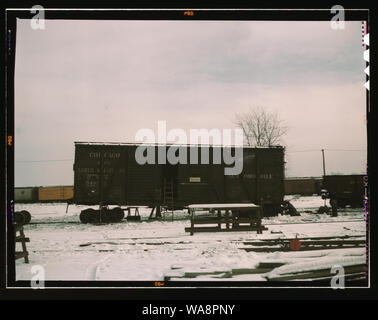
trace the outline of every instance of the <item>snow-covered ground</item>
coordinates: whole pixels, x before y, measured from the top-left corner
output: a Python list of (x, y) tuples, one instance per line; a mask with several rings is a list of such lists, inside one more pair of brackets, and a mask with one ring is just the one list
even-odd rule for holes
[(81, 224), (79, 220), (79, 212), (88, 206), (71, 205), (66, 214), (66, 203), (42, 204), (16, 204), (15, 211), (28, 210), (32, 216), (31, 224), (24, 226), (25, 235), (31, 239), (27, 245), (30, 263), (25, 265), (22, 258), (16, 261), (16, 280), (30, 280), (33, 276), (31, 269), (33, 265), (44, 265), (46, 280), (150, 280), (154, 281), (181, 280), (266, 281), (265, 273), (254, 272), (261, 262), (274, 262), (286, 264), (280, 268), (288, 269), (303, 265), (335, 263), (339, 264), (366, 261), (366, 248), (329, 249), (316, 251), (258, 252), (244, 250), (250, 241), (269, 239), (304, 237), (334, 237), (352, 236), (356, 239), (365, 239), (366, 227), (363, 209), (350, 209), (340, 210), (338, 218), (315, 213), (319, 206), (324, 205), (324, 201), (318, 196), (308, 197), (291, 196), (286, 198), (297, 208), (301, 215), (297, 217), (281, 216), (263, 219), (263, 224), (269, 229), (261, 234), (252, 231), (207, 233), (195, 233), (192, 237), (183, 229), (190, 225), (188, 213), (184, 211), (176, 211), (172, 222), (170, 213), (166, 215), (166, 221), (147, 221), (151, 209), (141, 209), (142, 222), (126, 222), (97, 225)]

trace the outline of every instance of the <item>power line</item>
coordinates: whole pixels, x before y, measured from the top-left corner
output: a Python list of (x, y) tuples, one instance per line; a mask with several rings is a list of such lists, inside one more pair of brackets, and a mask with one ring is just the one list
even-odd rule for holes
[[(367, 150), (363, 149), (324, 149), (324, 151), (339, 152), (367, 152)], [(311, 150), (302, 150), (286, 151), (286, 153), (291, 153), (308, 152), (319, 152), (322, 150), (320, 149), (313, 149)]]
[(318, 152), (322, 150), (319, 149), (315, 149), (317, 150), (298, 150), (290, 151), (286, 151), (286, 153), (291, 153), (306, 152)]
[(368, 150), (360, 149), (353, 149), (355, 150), (349, 149), (350, 150), (342, 149), (323, 149), (326, 151), (335, 151), (350, 152), (365, 152)]

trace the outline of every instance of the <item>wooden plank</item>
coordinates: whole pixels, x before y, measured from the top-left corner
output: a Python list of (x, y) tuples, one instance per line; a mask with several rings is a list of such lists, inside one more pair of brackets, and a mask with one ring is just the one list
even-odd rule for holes
[(22, 258), (28, 257), (28, 252), (24, 252), (20, 251), (22, 252), (15, 252), (15, 258), (16, 260)]
[(256, 268), (235, 268), (230, 270), (218, 271), (203, 271), (183, 272), (185, 273), (178, 272), (177, 275), (172, 274), (168, 274), (165, 276), (165, 280), (168, 281), (172, 278), (195, 278), (199, 276), (206, 275), (219, 275), (224, 274), (221, 278), (231, 278), (236, 275), (251, 274), (263, 274), (272, 271), (275, 267), (283, 265), (282, 263), (280, 264), (267, 264), (263, 267), (259, 266)]
[(269, 272), (273, 270), (273, 268), (269, 267), (263, 267), (265, 268), (259, 267), (255, 268), (242, 268), (232, 269), (231, 271), (232, 275), (252, 274), (260, 274)]
[(185, 230), (187, 232), (210, 232), (221, 231), (221, 229), (217, 226), (215, 227), (186, 227)]
[[(366, 237), (365, 233), (361, 235), (350, 235), (336, 236), (332, 236), (314, 237), (304, 237), (298, 238), (302, 241), (303, 240), (323, 240), (330, 239), (328, 240), (337, 239), (346, 239), (353, 238)], [(297, 238), (295, 238), (279, 238), (282, 240), (293, 240)], [(265, 241), (269, 241), (270, 239), (262, 239)], [(278, 239), (271, 239), (273, 240), (280, 240)]]
[(261, 262), (258, 264), (258, 268), (268, 268), (273, 269), (279, 267), (280, 267), (286, 264), (287, 263), (281, 262)]
[(245, 209), (243, 208), (251, 209), (255, 209), (260, 208), (260, 206), (250, 203), (224, 203), (220, 204), (192, 204), (187, 207), (190, 209), (218, 209), (222, 210), (229, 209)]
[(326, 247), (325, 246), (313, 247), (303, 247), (299, 250), (298, 251), (294, 251), (289, 247), (253, 247), (239, 248), (248, 252), (287, 252), (291, 251), (295, 252), (304, 251), (327, 250), (343, 249), (350, 248), (360, 248), (364, 246), (357, 245), (353, 246), (349, 245), (351, 246), (344, 246), (334, 247), (330, 246)]
[(232, 224), (233, 223), (240, 223), (238, 224), (245, 223), (257, 223), (260, 221), (259, 220), (255, 218), (256, 219), (251, 218), (251, 219), (248, 218), (234, 219), (230, 217), (231, 218), (219, 218), (215, 217), (213, 218), (196, 218), (191, 221), (194, 224), (211, 224), (228, 223)]
[[(332, 240), (336, 240), (349, 239), (366, 237), (366, 235), (346, 235), (342, 236), (334, 236), (314, 237), (305, 237), (297, 238), (301, 241), (306, 240), (325, 240), (327, 239)], [(257, 241), (266, 242), (281, 242), (281, 243), (286, 241), (295, 240), (296, 238), (276, 238), (274, 239), (260, 239)], [(242, 243), (251, 243), (251, 244), (257, 240), (255, 239), (248, 240), (248, 239)], [(276, 232), (271, 232), (274, 233)]]
[[(271, 277), (270, 278), (268, 274), (266, 278), (269, 281), (281, 281), (302, 279), (311, 279), (316, 278), (331, 277), (335, 275), (331, 273), (331, 267), (323, 269), (315, 270), (310, 270), (294, 272), (289, 274), (282, 274)], [(355, 265), (349, 266), (344, 266), (345, 275), (350, 275), (356, 273), (360, 274), (362, 272), (366, 272), (366, 264), (359, 264)]]
[(15, 240), (15, 242), (30, 242), (30, 238), (27, 237), (17, 236)]
[[(366, 271), (364, 272), (360, 272), (348, 274), (344, 275), (345, 281), (357, 281), (366, 280), (367, 276)], [(311, 281), (329, 281), (336, 275), (332, 274), (332, 276), (328, 276), (322, 277), (312, 278)]]
[(185, 272), (183, 278), (194, 278), (198, 276), (207, 275), (218, 275), (220, 274), (230, 272), (226, 270), (224, 271), (213, 271), (205, 272), (207, 271), (199, 272)]
[(127, 206), (126, 205), (125, 210), (129, 208), (132, 209), (139, 209), (140, 208), (141, 209), (146, 208), (150, 208), (147, 206)]
[(255, 218), (250, 217), (252, 218), (241, 218), (233, 219), (233, 222), (236, 223), (257, 223), (261, 221), (261, 219), (254, 217)]
[[(172, 274), (169, 274), (164, 277), (165, 282), (166, 281), (170, 281), (172, 278), (189, 279), (195, 278), (199, 276), (208, 275), (209, 277), (218, 275), (220, 276), (215, 278), (228, 278), (232, 277), (232, 275), (230, 271), (220, 271), (208, 272), (204, 271), (202, 272), (186, 272), (183, 274), (180, 273), (176, 275)], [(224, 274), (224, 276), (221, 276), (222, 274)]]
[(224, 228), (220, 228), (218, 226), (214, 227), (187, 227), (185, 228), (185, 232), (192, 232), (190, 233), (199, 232), (226, 232), (245, 231), (253, 231), (266, 230), (268, 229), (264, 227), (260, 228), (255, 226), (243, 226), (228, 228), (230, 229)]
[(317, 240), (313, 241), (301, 241), (301, 244), (305, 246), (312, 245), (347, 245), (352, 244), (359, 245), (357, 244), (364, 245), (366, 244), (366, 240), (333, 240), (329, 241), (323, 240)]
[(227, 221), (224, 219), (215, 217), (213, 218), (197, 218), (192, 220), (191, 223), (196, 224), (215, 224), (224, 223)]
[[(279, 248), (269, 247), (255, 247), (257, 248), (250, 247), (247, 247), (243, 248), (239, 248), (248, 252), (282, 252), (291, 251), (291, 250), (287, 248), (277, 247)], [(303, 251), (305, 250), (301, 250), (299, 251)]]
[[(300, 240), (302, 246), (309, 246), (320, 245), (327, 246), (327, 245), (331, 246), (338, 245), (338, 246), (343, 245), (365, 245), (367, 241), (363, 240), (334, 240), (336, 241), (331, 240), (331, 241), (322, 240), (306, 241), (308, 240), (302, 241), (301, 239), (297, 239)], [(282, 240), (272, 241), (264, 239), (257, 241), (246, 241), (242, 242), (243, 244), (248, 245), (258, 246), (281, 245), (290, 245), (290, 241)]]
[(236, 231), (249, 230), (256, 231), (261, 229), (262, 230), (267, 230), (267, 228), (266, 227), (250, 226), (235, 226), (230, 229), (231, 231)]

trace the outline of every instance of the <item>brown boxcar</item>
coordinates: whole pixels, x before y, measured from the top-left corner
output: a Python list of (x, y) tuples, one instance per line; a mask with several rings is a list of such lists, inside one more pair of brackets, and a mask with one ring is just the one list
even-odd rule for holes
[(54, 187), (52, 186), (50, 187), (39, 187), (38, 190), (38, 200), (42, 202), (46, 202), (63, 201), (72, 199), (74, 194), (73, 190), (73, 186), (58, 186)]
[(320, 193), (321, 188), (322, 184), (322, 178), (320, 177), (303, 177), (299, 178), (286, 178), (284, 182), (285, 190), (285, 195), (292, 195), (296, 194), (305, 195), (311, 195), (315, 194), (319, 195)]
[(364, 197), (364, 175), (327, 175), (323, 177), (323, 189), (327, 190), (330, 200), (337, 200), (338, 207), (342, 208), (349, 204), (352, 207), (363, 207)]
[[(224, 168), (233, 166), (226, 165), (223, 160), (218, 164), (213, 164), (212, 157), (214, 149), (218, 148), (223, 153), (223, 147), (209, 147), (209, 164), (202, 164), (199, 158), (199, 164), (189, 164), (190, 153), (196, 148), (201, 159), (201, 150), (198, 146), (182, 146), (178, 147), (186, 149), (188, 164), (181, 163), (176, 165), (164, 164), (138, 164), (135, 158), (137, 144), (75, 142), (74, 182), (74, 203), (92, 205), (140, 205), (152, 207), (171, 204), (178, 209), (194, 203), (247, 203), (264, 204), (264, 215), (273, 215), (278, 213), (284, 196), (284, 147), (257, 148), (243, 147), (243, 171), (237, 175), (224, 175)], [(152, 146), (156, 155), (161, 152), (166, 154), (168, 146), (156, 146)]]

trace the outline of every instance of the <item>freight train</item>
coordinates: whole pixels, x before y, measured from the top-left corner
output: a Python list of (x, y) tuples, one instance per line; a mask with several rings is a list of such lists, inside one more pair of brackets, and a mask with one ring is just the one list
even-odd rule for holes
[[(49, 202), (71, 202), (73, 198), (73, 186), (54, 186), (50, 187), (18, 187), (14, 188), (14, 199), (15, 203), (26, 203)], [(28, 224), (31, 220), (31, 214), (25, 210), (14, 212), (13, 217), (13, 221), (18, 224)]]
[(292, 195), (299, 194), (304, 196), (319, 195), (320, 195), (322, 186), (322, 178), (320, 177), (301, 177), (299, 178), (286, 178), (284, 182), (285, 190), (285, 195)]
[(344, 208), (348, 205), (352, 207), (352, 208), (363, 207), (364, 203), (364, 179), (365, 175), (324, 175), (323, 178), (323, 183), (322, 188), (324, 191), (324, 198), (329, 198), (332, 202), (332, 200), (336, 200), (337, 206), (340, 208)]
[(73, 190), (73, 186), (52, 186), (50, 187), (18, 187), (14, 188), (14, 201), (17, 203), (24, 203), (47, 202), (64, 202), (68, 201), (73, 198), (74, 191)]
[[(226, 151), (224, 147), (206, 146), (209, 156), (207, 161), (202, 161), (202, 147), (193, 145), (175, 146), (177, 154), (184, 154), (184, 160), (176, 164), (159, 164), (158, 160), (151, 163), (139, 164), (136, 158), (137, 149), (141, 144), (84, 142), (75, 142), (74, 185), (74, 203), (82, 205), (99, 205), (105, 213), (108, 205), (127, 206), (147, 206), (159, 211), (161, 207), (167, 207), (171, 209), (182, 209), (190, 204), (217, 203), (251, 203), (262, 205), (265, 217), (275, 215), (280, 211), (284, 196), (284, 148), (280, 146), (265, 148), (244, 147), (239, 149), (234, 147), (226, 149), (235, 155), (242, 149), (242, 170), (237, 174), (225, 175), (226, 170), (231, 166), (223, 159), (216, 160), (216, 154), (222, 154)], [(170, 146), (166, 145), (149, 145), (149, 150), (163, 158), (168, 157)], [(193, 163), (191, 155), (196, 150), (198, 163)], [(91, 209), (85, 209), (82, 216), (88, 216)]]

